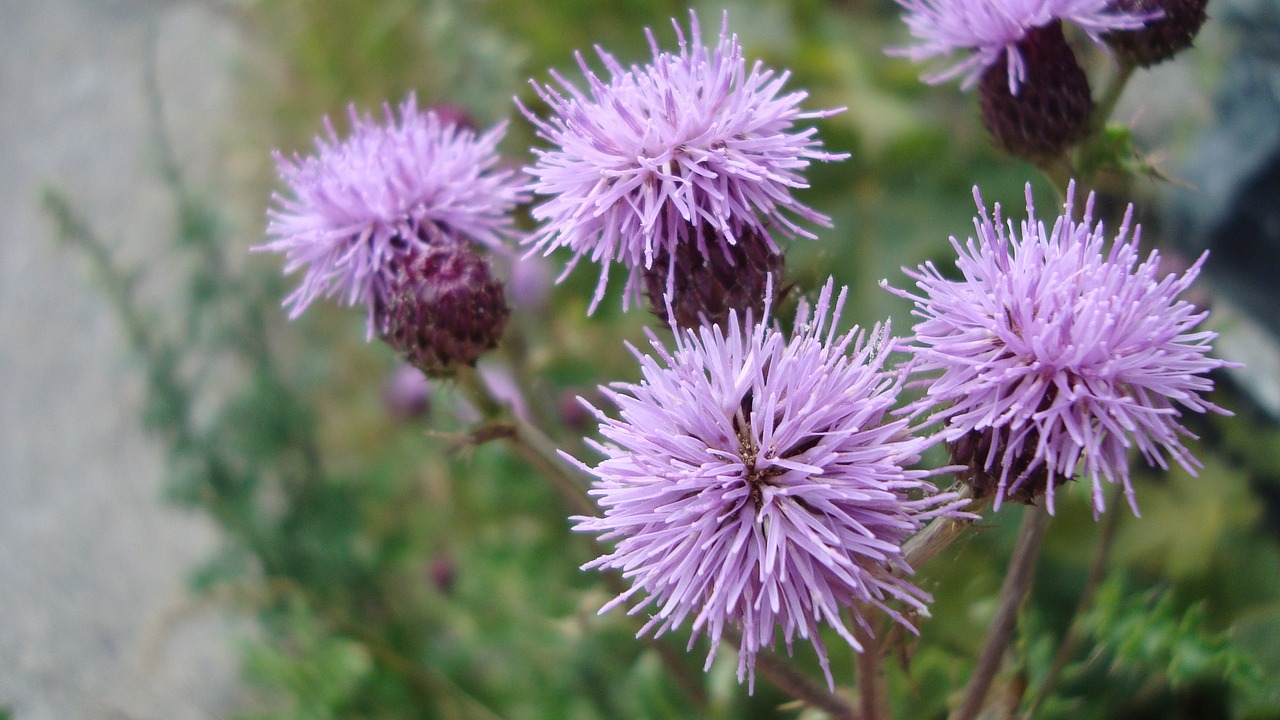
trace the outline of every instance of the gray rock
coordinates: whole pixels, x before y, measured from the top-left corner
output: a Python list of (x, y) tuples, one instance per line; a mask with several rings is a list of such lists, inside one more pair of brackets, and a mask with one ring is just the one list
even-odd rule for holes
[(186, 579), (193, 566), (211, 555), (219, 539), (209, 521), (167, 507), (162, 500), (162, 449), (138, 427), (143, 388), (116, 319), (78, 257), (53, 242), (53, 227), (38, 201), (45, 187), (60, 189), (95, 225), (125, 263), (164, 259), (164, 246), (173, 231), (173, 204), (158, 174), (144, 70), (156, 58), (167, 124), (183, 162), (203, 186), (216, 188), (220, 158), (217, 141), (231, 112), (233, 62), (244, 42), (226, 17), (202, 5), (123, 0), (0, 0), (0, 332), (0, 626), (0, 707), (10, 707), (19, 720), (73, 720), (77, 718), (203, 718), (227, 715), (239, 694), (235, 638), (224, 612), (190, 605)]

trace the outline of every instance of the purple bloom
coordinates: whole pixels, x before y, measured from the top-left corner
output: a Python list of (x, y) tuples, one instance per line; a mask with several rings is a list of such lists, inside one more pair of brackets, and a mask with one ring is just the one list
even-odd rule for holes
[(848, 155), (821, 152), (814, 128), (795, 130), (795, 122), (832, 115), (842, 109), (802, 112), (797, 106), (808, 94), (801, 91), (780, 94), (790, 73), (775, 74), (757, 62), (748, 71), (737, 36), (729, 35), (727, 13), (716, 46), (703, 46), (696, 14), (692, 13), (689, 39), (674, 21), (680, 53), (661, 52), (652, 33), (646, 30), (653, 53), (651, 64), (626, 68), (602, 48), (596, 50), (610, 76), (607, 83), (591, 71), (580, 53), (576, 57), (588, 84), (589, 95), (553, 71), (558, 87), (533, 85), (553, 114), (543, 121), (522, 105), (522, 110), (553, 149), (535, 150), (539, 161), (526, 171), (533, 177), (532, 190), (548, 198), (532, 211), (543, 227), (528, 241), (544, 254), (563, 246), (575, 253), (566, 274), (585, 256), (603, 265), (591, 312), (603, 297), (610, 263), (621, 262), (631, 270), (623, 304), (639, 294), (641, 268), (650, 268), (658, 258), (674, 266), (678, 244), (692, 242), (703, 255), (737, 243), (749, 234), (759, 235), (773, 253), (779, 252), (772, 233), (813, 238), (795, 219), (829, 226), (829, 219), (794, 199), (791, 190), (808, 186), (800, 173), (812, 160), (833, 161)]
[(510, 212), (523, 198), (510, 170), (496, 169), (499, 159), (495, 149), (505, 131), (505, 122), (479, 136), (466, 127), (444, 119), (432, 111), (420, 112), (412, 95), (400, 107), (398, 121), (388, 104), (381, 122), (350, 107), (351, 135), (341, 140), (326, 117), (327, 137), (316, 138), (317, 152), (307, 157), (275, 155), (279, 174), (287, 187), (287, 194), (274, 194), (267, 231), (270, 241), (254, 249), (285, 253), (285, 273), (306, 268), (302, 283), (284, 301), (294, 319), (319, 296), (338, 296), (348, 305), (363, 303), (369, 307), (371, 323), (375, 302), (384, 298), (396, 262), (424, 249), (434, 233), (497, 248), (510, 233)]
[(728, 625), (741, 630), (738, 676), (751, 675), (758, 649), (773, 646), (778, 627), (790, 652), (795, 636), (811, 641), (831, 683), (831, 675), (818, 624), (827, 623), (856, 650), (861, 648), (840, 614), (851, 607), (857, 624), (870, 627), (858, 608), (874, 605), (910, 628), (905, 616), (888, 605), (895, 600), (922, 612), (930, 596), (900, 576), (910, 572), (902, 558), (902, 543), (931, 516), (959, 514), (953, 494), (936, 494), (924, 470), (906, 469), (932, 441), (914, 436), (905, 419), (888, 419), (906, 373), (882, 367), (892, 343), (887, 326), (874, 329), (868, 338), (855, 329), (841, 336), (834, 330), (847, 292), (842, 289), (832, 311), (832, 283), (828, 281), (813, 312), (802, 303), (791, 338), (765, 321), (744, 329), (733, 312), (727, 324), (678, 333), (673, 353), (651, 336), (656, 357), (638, 354), (644, 380), (601, 389), (620, 409), (616, 420), (593, 408), (607, 443), (592, 445), (606, 457), (595, 468), (581, 466), (596, 478), (591, 492), (605, 513), (602, 518), (577, 518), (577, 529), (616, 541), (616, 550), (585, 567), (621, 570), (633, 587), (604, 607), (601, 612), (644, 592), (632, 615), (651, 607), (652, 618), (641, 631), (660, 635), (692, 618), (692, 643), (701, 631), (712, 641), (708, 668)]
[(1019, 86), (1028, 80), (1026, 63), (1018, 46), (1032, 29), (1047, 26), (1057, 21), (1069, 22), (1081, 27), (1095, 42), (1102, 43), (1101, 35), (1109, 31), (1139, 29), (1154, 16), (1150, 13), (1126, 13), (1110, 9), (1113, 0), (897, 0), (906, 10), (904, 20), (919, 43), (908, 47), (890, 49), (890, 53), (905, 56), (916, 62), (960, 52), (968, 55), (948, 68), (922, 76), (927, 83), (936, 84), (963, 76), (962, 87), (967, 90), (975, 86), (984, 72), (1006, 58), (1010, 93), (1017, 96)]
[(998, 203), (990, 218), (975, 187), (977, 240), (952, 241), (963, 280), (948, 280), (931, 262), (909, 272), (922, 294), (892, 291), (915, 301), (918, 322), (912, 346), (918, 372), (936, 372), (921, 406), (938, 408), (936, 417), (944, 420), (943, 439), (969, 447), (977, 470), (995, 481), (996, 503), (1018, 494), (1026, 500), (1043, 491), (1052, 513), (1055, 486), (1081, 472), (1091, 479), (1095, 515), (1105, 509), (1101, 479), (1122, 484), (1135, 515), (1138, 511), (1130, 483), (1127, 450), (1136, 445), (1148, 462), (1167, 469), (1166, 455), (1193, 474), (1198, 464), (1180, 439), (1191, 434), (1177, 422), (1182, 410), (1227, 412), (1200, 397), (1214, 385), (1205, 373), (1235, 364), (1208, 357), (1216, 333), (1195, 329), (1207, 314), (1177, 297), (1192, 284), (1205, 260), (1204, 254), (1182, 274), (1159, 275), (1159, 255), (1154, 250), (1142, 261), (1138, 248), (1140, 226), (1130, 235), (1131, 206), (1108, 250), (1102, 224), (1093, 224), (1093, 194), (1089, 196), (1081, 221), (1072, 219), (1075, 184), (1071, 185), (1063, 214), (1049, 228), (1035, 217), (1029, 184), (1026, 191), (1028, 218), (1017, 227), (1003, 220)]

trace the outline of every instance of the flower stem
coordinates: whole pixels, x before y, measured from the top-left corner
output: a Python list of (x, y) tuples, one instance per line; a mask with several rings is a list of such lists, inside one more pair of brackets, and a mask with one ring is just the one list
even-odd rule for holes
[[(513, 411), (507, 412), (502, 402), (496, 398), (476, 371), (468, 367), (459, 370), (455, 378), (487, 417), (505, 414), (511, 417), (505, 432), (493, 433), (509, 443), (512, 449), (550, 483), (570, 511), (581, 515), (594, 516), (598, 511), (576, 479), (576, 471), (559, 456), (551, 439), (534, 424)], [(709, 702), (704, 686), (691, 679), (688, 665), (666, 642), (647, 636), (641, 640), (655, 652), (671, 679), (700, 714), (708, 708)], [(626, 584), (618, 574), (606, 571), (603, 575), (608, 590), (617, 596), (627, 591)], [(605, 552), (593, 539), (592, 543), (599, 552)]]
[(1048, 514), (1041, 508), (1030, 506), (1025, 509), (1014, 551), (1000, 594), (996, 612), (959, 706), (949, 715), (949, 720), (973, 720), (982, 708), (1005, 651), (1014, 636), (1018, 612), (1031, 585), (1040, 549), (1048, 523)]
[[(862, 646), (862, 652), (855, 653), (855, 660), (857, 671), (857, 684), (860, 706), (863, 720), (891, 720), (892, 716), (890, 707), (887, 680), (883, 662), (884, 651), (881, 642), (855, 618), (853, 622), (853, 630), (856, 638)], [(865, 613), (864, 617), (876, 617)]]
[(1117, 530), (1121, 513), (1115, 510), (1123, 502), (1123, 486), (1117, 485), (1113, 494), (1112, 506), (1113, 512), (1108, 513), (1103, 523), (1085, 583), (1064, 636), (1058, 646), (1050, 667), (1028, 708), (1026, 717), (1032, 718), (1053, 690), (1062, 672), (1074, 653), (1079, 640), (1079, 620), (1092, 606), (1096, 592), (1107, 566), (1110, 552)]
[(1094, 138), (1104, 129), (1136, 68), (1132, 62), (1120, 58), (1118, 62), (1117, 71), (1096, 104), (1090, 122), (1090, 139)]
[[(908, 540), (903, 547), (903, 559), (906, 565), (914, 570), (927, 562), (961, 536), (973, 525), (976, 519), (942, 516), (934, 519), (919, 532)], [(960, 499), (972, 499), (972, 489), (967, 485), (959, 484), (953, 490)], [(976, 509), (978, 505), (974, 504), (969, 509)]]
[(503, 403), (496, 398), (474, 368), (464, 367), (457, 371), (455, 379), (486, 417), (493, 418), (504, 413), (509, 416), (510, 430), (502, 436), (517, 454), (532, 466), (549, 482), (572, 512), (589, 516), (596, 514), (596, 508), (587, 496), (584, 488), (576, 478), (576, 473), (556, 451), (554, 443), (537, 427), (513, 411), (507, 412)]

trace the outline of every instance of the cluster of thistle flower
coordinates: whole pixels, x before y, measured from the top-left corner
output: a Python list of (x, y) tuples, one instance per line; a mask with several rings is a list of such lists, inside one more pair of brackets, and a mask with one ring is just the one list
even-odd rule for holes
[[(784, 267), (776, 237), (813, 237), (804, 225), (827, 225), (829, 219), (794, 198), (809, 162), (839, 160), (801, 123), (839, 110), (800, 111), (806, 93), (782, 91), (789, 75), (746, 63), (726, 18), (715, 45), (705, 45), (693, 14), (688, 35), (674, 22), (679, 51), (662, 51), (651, 32), (652, 62), (628, 68), (599, 49), (607, 77), (598, 76), (579, 55), (586, 91), (555, 73), (555, 86), (535, 86), (550, 116), (519, 108), (545, 142), (523, 181), (495, 153), (504, 126), (477, 135), (465, 120), (419, 109), (412, 98), (380, 121), (351, 112), (351, 135), (342, 140), (330, 125), (313, 156), (276, 159), (289, 194), (276, 197), (264, 248), (286, 254), (286, 273), (305, 268), (303, 282), (285, 302), (294, 317), (321, 295), (367, 306), (369, 328), (430, 375), (447, 376), (498, 344), (508, 315), (503, 289), (481, 252), (507, 253), (513, 239), (546, 254), (562, 248), (601, 267), (592, 309), (604, 298), (610, 264), (625, 266), (624, 304), (647, 297), (654, 313), (674, 331), (674, 348), (650, 332), (653, 354), (637, 352), (643, 379), (601, 388), (617, 412), (598, 411), (601, 462), (583, 463), (602, 516), (574, 518), (578, 528), (614, 545), (588, 567), (621, 570), (632, 587), (612, 602), (651, 613), (643, 631), (661, 635), (691, 619), (693, 636), (707, 635), (713, 656), (723, 637), (739, 634), (739, 678), (752, 675), (757, 654), (780, 633), (789, 649), (797, 636), (812, 643), (831, 682), (820, 626), (827, 625), (855, 649), (879, 611), (910, 627), (909, 615), (925, 612), (930, 597), (912, 582), (902, 545), (933, 517), (966, 517), (969, 498), (1044, 502), (1052, 512), (1056, 486), (1077, 476), (1090, 478), (1095, 514), (1104, 510), (1103, 481), (1122, 486), (1136, 514), (1126, 454), (1134, 446), (1152, 463), (1196, 469), (1178, 420), (1181, 411), (1220, 410), (1201, 396), (1213, 387), (1207, 372), (1230, 364), (1208, 356), (1214, 333), (1196, 329), (1206, 315), (1179, 297), (1199, 273), (1203, 257), (1181, 275), (1159, 276), (1157, 252), (1141, 258), (1128, 214), (1110, 241), (1088, 202), (1078, 220), (1070, 189), (1063, 212), (1047, 223), (1036, 216), (1028, 185), (1026, 218), (1016, 224), (986, 209), (975, 187), (974, 237), (953, 241), (961, 280), (950, 279), (930, 263), (909, 272), (915, 291), (888, 289), (913, 301), (920, 320), (907, 338), (894, 338), (887, 322), (868, 331), (836, 331), (846, 291), (828, 280), (812, 304), (802, 301), (791, 332), (770, 319)], [(1153, 13), (1107, 10), (1103, 0), (903, 0), (911, 29), (924, 40), (913, 57), (963, 50), (974, 54), (941, 76), (983, 77), (984, 92), (1005, 91), (1022, 102), (1042, 102), (1042, 63), (1075, 64), (1061, 38), (1060, 20), (1072, 20), (1091, 33), (1150, 32)], [(923, 450), (946, 442), (955, 464), (938, 470), (917, 467)], [(534, 197), (535, 233), (517, 239), (511, 212)], [(941, 493), (931, 479), (952, 471), (970, 487)], [(898, 395), (910, 381), (928, 388), (905, 408)], [(1023, 108), (1022, 123), (1042, 122), (1043, 109)]]

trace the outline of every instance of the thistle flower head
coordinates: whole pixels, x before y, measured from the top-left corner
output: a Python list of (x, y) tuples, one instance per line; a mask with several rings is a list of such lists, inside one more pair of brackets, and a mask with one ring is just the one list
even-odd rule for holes
[(1033, 29), (1047, 26), (1058, 21), (1072, 23), (1084, 30), (1094, 41), (1100, 43), (1102, 34), (1113, 30), (1141, 28), (1152, 13), (1130, 13), (1114, 10), (1112, 0), (896, 0), (906, 11), (903, 19), (918, 42), (912, 46), (890, 49), (889, 53), (907, 57), (916, 62), (961, 53), (965, 56), (950, 66), (922, 76), (926, 83), (935, 84), (962, 77), (962, 87), (967, 90), (974, 88), (987, 70), (1005, 62), (1009, 92), (1016, 96), (1022, 83), (1038, 81), (1029, 75), (1027, 63), (1019, 46)]
[(766, 322), (741, 326), (734, 312), (725, 326), (702, 327), (678, 334), (673, 352), (651, 337), (655, 355), (639, 356), (643, 380), (601, 388), (620, 410), (616, 420), (593, 408), (606, 442), (594, 445), (605, 460), (584, 470), (596, 477), (591, 492), (604, 512), (601, 518), (577, 518), (577, 528), (617, 542), (614, 551), (586, 565), (591, 568), (620, 569), (633, 587), (607, 605), (605, 610), (643, 593), (631, 613), (647, 611), (652, 617), (640, 632), (660, 635), (692, 618), (693, 639), (705, 633), (712, 645), (708, 668), (727, 627), (741, 631), (738, 678), (751, 675), (758, 650), (773, 646), (779, 628), (789, 651), (796, 636), (812, 643), (830, 681), (831, 675), (818, 626), (828, 624), (855, 649), (861, 648), (841, 616), (841, 608), (853, 608), (854, 622), (871, 627), (858, 608), (875, 605), (909, 628), (907, 618), (888, 604), (895, 601), (913, 610), (924, 610), (929, 595), (903, 578), (902, 543), (933, 515), (958, 513), (955, 496), (935, 493), (924, 470), (908, 469), (931, 440), (914, 436), (905, 420), (889, 418), (905, 373), (883, 369), (890, 342), (888, 326), (840, 335), (835, 329), (846, 292), (835, 298), (829, 281), (812, 311), (802, 303), (791, 337)]
[(954, 456), (994, 490), (997, 505), (1006, 498), (1028, 500), (1043, 493), (1052, 512), (1055, 486), (1080, 472), (1091, 479), (1095, 515), (1105, 510), (1102, 481), (1122, 484), (1131, 507), (1137, 512), (1129, 476), (1127, 449), (1137, 447), (1149, 463), (1165, 468), (1169, 457), (1192, 473), (1199, 465), (1181, 441), (1191, 434), (1177, 422), (1182, 410), (1225, 412), (1200, 396), (1213, 388), (1207, 372), (1234, 365), (1208, 356), (1215, 333), (1196, 328), (1207, 315), (1178, 297), (1195, 280), (1206, 257), (1202, 255), (1185, 273), (1160, 275), (1158, 252), (1139, 257), (1139, 227), (1130, 234), (1132, 205), (1108, 249), (1102, 224), (1093, 222), (1093, 194), (1089, 196), (1082, 220), (1073, 220), (1074, 184), (1069, 190), (1064, 212), (1049, 226), (1036, 218), (1029, 184), (1026, 193), (1028, 217), (1018, 225), (1005, 223), (998, 204), (989, 216), (975, 187), (977, 235), (963, 244), (952, 238), (962, 279), (948, 279), (930, 262), (910, 272), (921, 294), (893, 291), (916, 302), (915, 339), (906, 348), (916, 356), (918, 372), (934, 374), (920, 409), (935, 409)]
[(319, 296), (337, 296), (348, 305), (364, 303), (370, 311), (370, 334), (374, 306), (384, 295), (400, 261), (425, 249), (431, 238), (440, 235), (497, 249), (511, 232), (510, 210), (523, 198), (510, 170), (499, 169), (496, 147), (506, 129), (503, 123), (480, 135), (431, 111), (420, 111), (412, 95), (400, 106), (398, 119), (388, 104), (380, 121), (349, 109), (350, 135), (342, 140), (326, 117), (327, 136), (317, 137), (314, 155), (289, 157), (276, 152), (277, 171), (288, 190), (273, 196), (274, 206), (268, 212), (268, 242), (254, 249), (284, 253), (286, 274), (305, 269), (302, 282), (284, 301), (294, 319)]
[(566, 274), (585, 256), (603, 266), (591, 310), (603, 299), (610, 263), (621, 262), (630, 272), (623, 305), (639, 296), (642, 271), (661, 259), (669, 264), (668, 291), (675, 288), (679, 245), (692, 244), (704, 256), (744, 241), (763, 243), (767, 252), (780, 253), (774, 235), (813, 237), (796, 220), (825, 225), (829, 219), (796, 200), (791, 191), (808, 186), (800, 173), (814, 160), (837, 160), (847, 156), (822, 152), (814, 128), (796, 129), (796, 122), (832, 115), (840, 110), (800, 111), (805, 91), (782, 92), (790, 73), (776, 74), (757, 62), (748, 69), (737, 37), (728, 33), (726, 13), (718, 40), (712, 48), (702, 44), (697, 16), (691, 12), (689, 36), (674, 22), (680, 52), (661, 51), (652, 33), (647, 33), (654, 58), (648, 65), (625, 67), (602, 48), (595, 49), (608, 74), (607, 81), (594, 73), (580, 54), (576, 57), (588, 84), (585, 92), (555, 72), (555, 85), (533, 87), (552, 112), (547, 120), (520, 106), (550, 149), (534, 149), (539, 160), (525, 171), (533, 178), (531, 190), (547, 198), (532, 211), (542, 228), (527, 241), (544, 254), (564, 246), (574, 254)]

